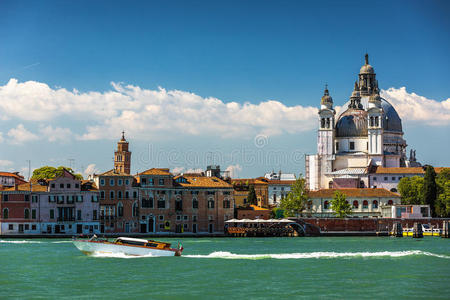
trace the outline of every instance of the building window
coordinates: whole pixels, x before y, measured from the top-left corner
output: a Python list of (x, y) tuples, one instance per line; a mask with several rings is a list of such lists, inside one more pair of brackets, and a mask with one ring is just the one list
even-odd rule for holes
[(83, 202), (83, 195), (77, 195), (76, 198), (77, 196), (77, 200), (75, 201), (79, 202)]
[(53, 182), (51, 185), (51, 188), (55, 188), (55, 184)]
[(330, 202), (326, 201), (324, 203), (324, 209), (329, 209), (329, 203)]
[(398, 192), (396, 188), (393, 188), (389, 191), (396, 193)]
[(50, 209), (49, 213), (50, 211), (50, 219), (54, 219), (54, 214), (55, 216), (54, 211), (54, 209)]
[(188, 216), (186, 215), (184, 215), (183, 218), (184, 221), (188, 221)]
[(176, 218), (177, 221), (181, 221), (182, 220), (182, 216), (181, 215), (177, 215)]
[(165, 204), (165, 199), (161, 198), (158, 200), (157, 206), (159, 206), (156, 208), (164, 209), (166, 205)]
[(125, 199), (129, 199), (129, 191), (125, 191)]
[(8, 219), (9, 217), (9, 212), (8, 208), (4, 208), (3, 211), (3, 219)]
[(378, 201), (376, 200), (374, 200), (372, 204), (372, 208), (377, 209), (378, 207)]
[(321, 118), (321, 128), (325, 128), (325, 118)]
[(110, 199), (114, 199), (114, 191), (110, 191)]
[(198, 201), (195, 197), (192, 202), (192, 205), (193, 209), (198, 209)]
[(160, 178), (162, 179), (159, 179), (159, 185), (164, 185), (164, 179)]
[(223, 202), (223, 208), (230, 208), (230, 201), (227, 199), (226, 198)]
[(14, 230), (14, 225), (13, 224), (9, 224), (8, 226), (8, 230)]
[(137, 202), (134, 202), (132, 209), (132, 213), (133, 217), (137, 217), (139, 213), (138, 204)]
[(125, 181), (125, 185), (128, 186), (129, 184), (129, 179), (126, 179)]
[(64, 197), (65, 196), (59, 195), (57, 197), (57, 203), (60, 204), (64, 203)]
[(377, 177), (373, 177), (373, 181), (377, 181)]
[(393, 200), (389, 200), (388, 203), (388, 205), (393, 205)]
[(208, 207), (209, 209), (213, 209), (214, 207), (214, 200), (210, 198), (208, 201)]
[(155, 179), (151, 178), (149, 180), (149, 185), (153, 186), (154, 184), (154, 180)]
[(135, 191), (133, 191), (133, 198), (136, 199), (137, 197), (137, 192)]
[(91, 202), (98, 202), (98, 196), (96, 195), (91, 195)]
[(144, 198), (142, 198), (142, 207), (145, 208), (153, 208), (153, 197), (149, 197), (148, 199)]
[(32, 209), (32, 219), (36, 219), (36, 209)]
[(25, 202), (29, 202), (30, 198), (28, 194), (25, 194), (24, 197)]
[(384, 177), (384, 181), (388, 181), (388, 177)]
[(355, 148), (355, 143), (354, 142), (350, 142), (350, 150), (354, 150)]
[(367, 209), (368, 207), (368, 202), (369, 201), (365, 200), (363, 202), (363, 209)]
[(8, 197), (9, 195), (8, 194), (4, 194), (3, 197), (3, 201), (6, 202), (8, 201)]
[(69, 189), (71, 188), (71, 184), (69, 183), (65, 186)]
[(160, 221), (163, 221), (164, 219), (164, 215), (159, 215), (158, 217)]
[(110, 186), (114, 186), (115, 184), (114, 179), (110, 179)]
[(119, 218), (120, 217), (123, 217), (123, 204), (120, 202), (119, 201), (117, 209), (118, 213)]
[(358, 209), (359, 205), (358, 201), (354, 200), (356, 201), (353, 201), (353, 207), (354, 209)]
[(141, 181), (142, 185), (146, 185), (147, 183), (147, 179), (146, 178), (142, 178)]
[(182, 211), (183, 209), (183, 204), (181, 199), (177, 199), (175, 202), (175, 210), (178, 211)]
[(75, 188), (79, 189), (77, 188), (79, 188), (79, 184), (77, 182), (75, 185)]
[(122, 186), (123, 182), (122, 179), (118, 179), (118, 186)]
[(118, 191), (118, 199), (122, 199), (122, 191)]
[(100, 179), (100, 185), (103, 186), (105, 185), (105, 180), (104, 179)]
[(207, 191), (207, 193), (205, 194), (210, 195), (215, 195), (215, 191)]
[(101, 190), (103, 191), (100, 191), (100, 198), (103, 199), (105, 198), (105, 191)]
[(30, 213), (28, 208), (27, 207), (24, 211), (24, 219), (29, 219), (30, 217)]
[(392, 180), (395, 181), (396, 177), (392, 177)]
[(97, 210), (93, 210), (93, 220), (97, 220)]
[(81, 210), (77, 210), (77, 220), (81, 220), (82, 218), (82, 211)]
[(339, 151), (339, 142), (336, 142), (336, 151)]
[(62, 189), (64, 188), (64, 184), (62, 182), (60, 185), (61, 190)]
[(36, 195), (32, 195), (32, 201), (33, 203), (37, 203), (38, 201), (38, 196)]

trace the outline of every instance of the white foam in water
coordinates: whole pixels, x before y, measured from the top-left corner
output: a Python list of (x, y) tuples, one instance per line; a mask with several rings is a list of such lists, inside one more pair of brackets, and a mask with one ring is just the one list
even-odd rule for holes
[(43, 243), (39, 241), (34, 241), (18, 240), (0, 240), (0, 243), (4, 243), (19, 244), (26, 244), (31, 243), (29, 244)]
[(450, 259), (450, 256), (436, 254), (428, 252), (417, 250), (411, 250), (407, 251), (397, 251), (389, 252), (391, 251), (373, 252), (322, 252), (300, 253), (272, 254), (236, 254), (229, 252), (214, 252), (207, 255), (186, 255), (183, 257), (198, 258), (211, 258), (234, 259), (265, 259), (269, 258), (274, 259), (293, 259), (324, 258), (359, 257), (381, 257), (385, 256), (394, 257), (400, 257), (414, 255), (419, 255), (432, 256), (442, 258)]

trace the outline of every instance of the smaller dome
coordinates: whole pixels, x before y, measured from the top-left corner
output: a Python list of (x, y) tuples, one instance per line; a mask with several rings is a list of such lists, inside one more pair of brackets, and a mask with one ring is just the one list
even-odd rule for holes
[(336, 124), (336, 137), (363, 137), (368, 135), (367, 121), (367, 117), (368, 113), (364, 110), (348, 108), (340, 117)]
[(360, 70), (360, 74), (374, 74), (374, 70), (372, 66), (368, 64), (364, 65), (363, 65)]
[(333, 104), (333, 102), (332, 98), (329, 94), (329, 92), (327, 88), (327, 87), (326, 85), (324, 92), (324, 94), (321, 99), (321, 104)]

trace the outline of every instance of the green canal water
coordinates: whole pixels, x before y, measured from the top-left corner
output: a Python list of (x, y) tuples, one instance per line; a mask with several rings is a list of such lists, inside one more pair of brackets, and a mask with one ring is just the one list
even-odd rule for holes
[[(326, 238), (217, 238), (179, 239), (185, 249), (182, 257), (141, 257), (137, 258), (97, 256), (86, 256), (74, 247), (70, 240), (43, 239), (39, 240), (0, 239), (0, 299), (54, 299), (59, 298), (110, 299), (136, 298), (147, 299), (295, 299), (304, 298), (339, 299), (384, 299), (391, 298), (450, 299), (450, 240), (429, 237), (424, 239), (376, 237), (332, 237)], [(176, 243), (178, 239), (159, 239)]]

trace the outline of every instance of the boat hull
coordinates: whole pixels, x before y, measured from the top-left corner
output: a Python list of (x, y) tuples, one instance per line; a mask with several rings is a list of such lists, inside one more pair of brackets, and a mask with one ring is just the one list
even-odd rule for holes
[(82, 252), (88, 255), (99, 254), (122, 254), (132, 256), (176, 256), (182, 253), (177, 253), (177, 249), (163, 250), (165, 249), (155, 249), (144, 247), (140, 247), (119, 245), (112, 243), (85, 241), (73, 241), (74, 245)]

